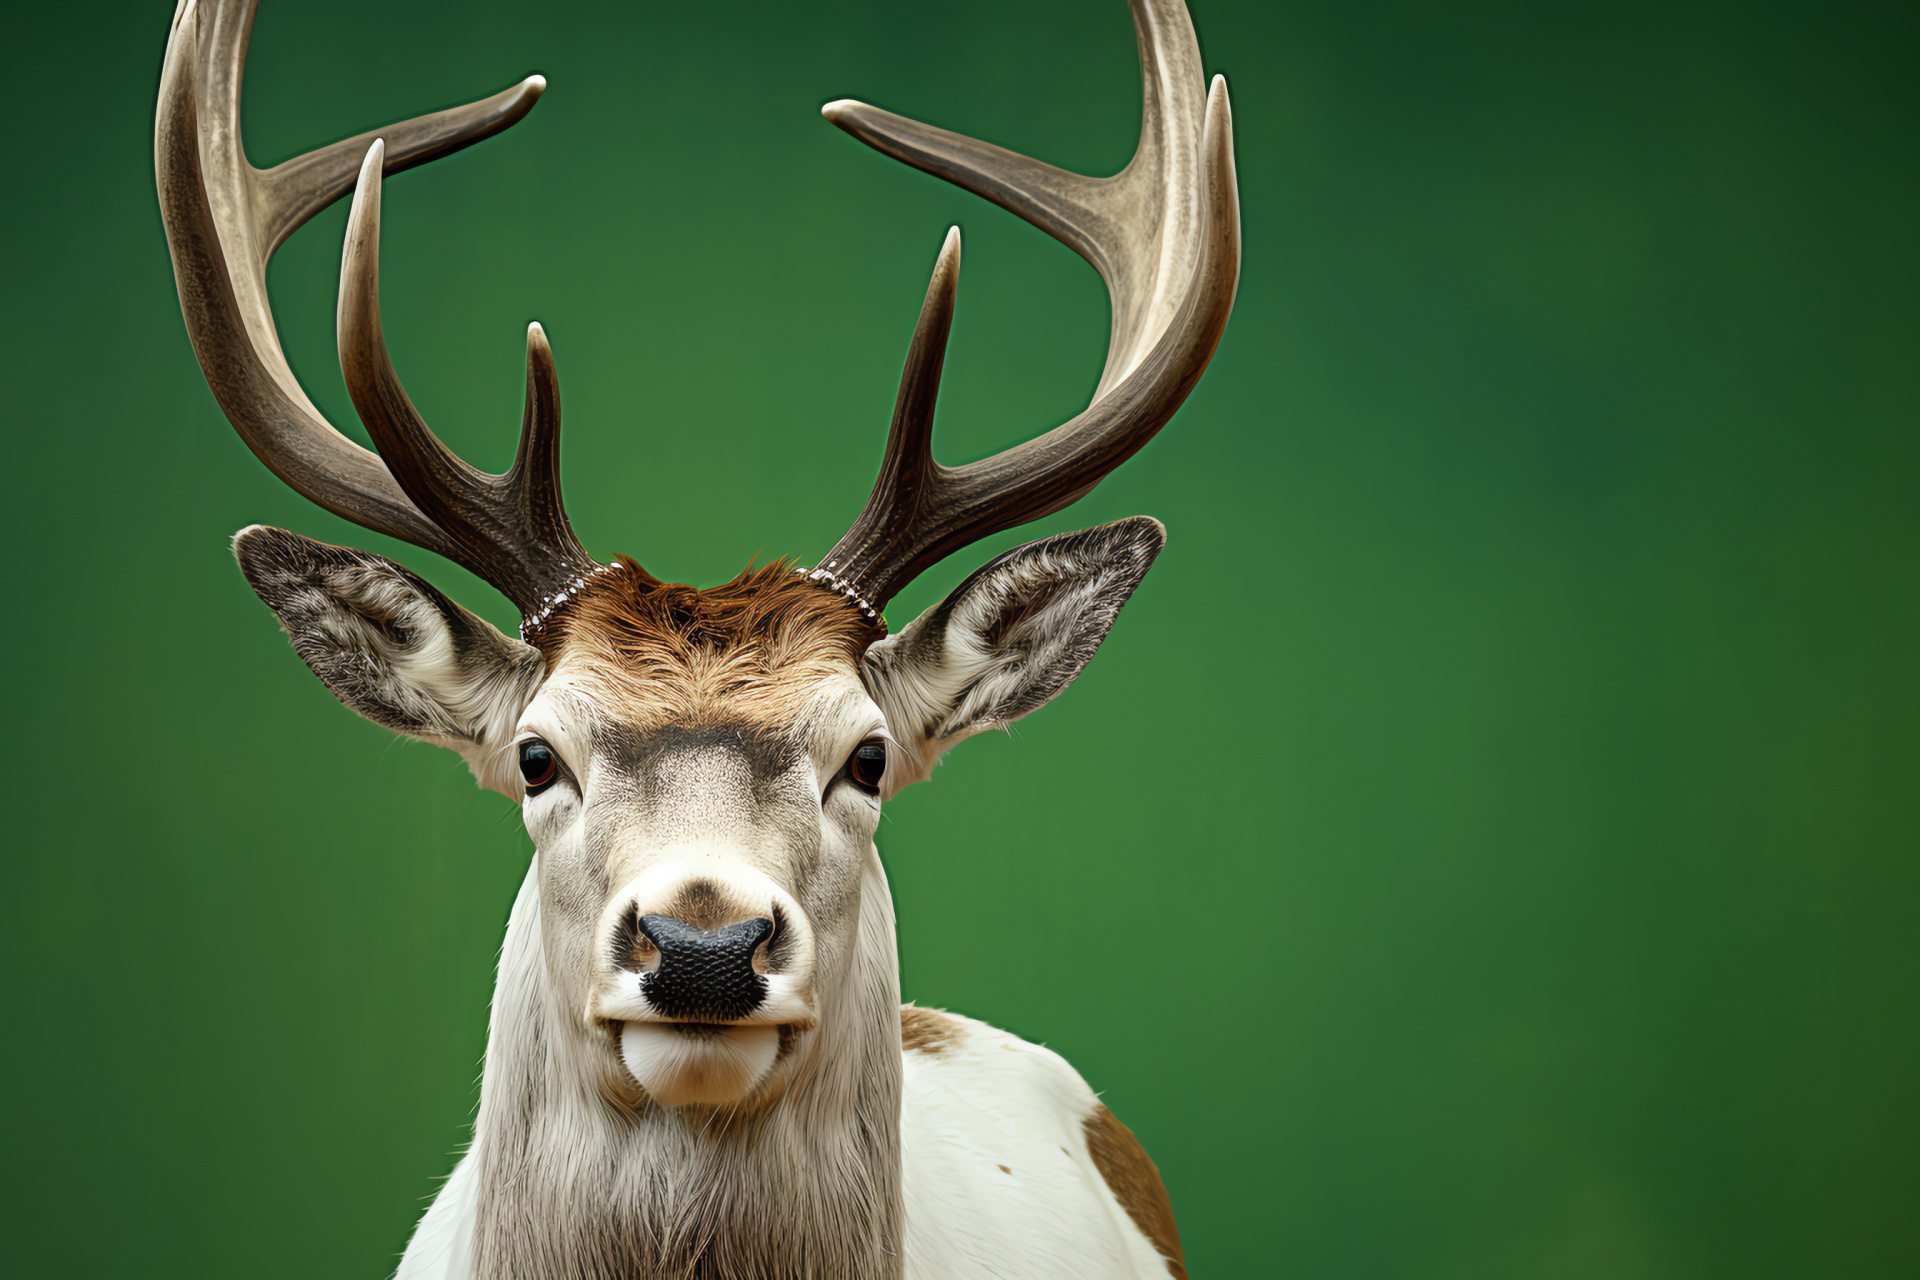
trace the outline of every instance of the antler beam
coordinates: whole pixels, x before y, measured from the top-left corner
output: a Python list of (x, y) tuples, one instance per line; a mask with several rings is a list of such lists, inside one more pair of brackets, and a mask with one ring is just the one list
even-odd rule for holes
[(559, 393), (551, 350), (539, 324), (529, 325), (527, 383), (522, 435), (515, 464), (499, 476), (478, 470), (454, 454), (425, 424), (397, 377), (384, 342), (378, 303), (379, 231), (384, 143), (377, 138), (365, 154), (351, 208), (343, 254), (337, 321), (337, 343), (342, 370), (355, 408), (396, 480), (413, 503), (459, 548), (460, 556), (530, 615), (546, 604), (555, 587), (599, 568), (578, 543), (565, 516), (558, 476)]
[[(247, 162), (239, 122), (242, 76), (257, 0), (184, 0), (176, 10), (162, 72), (155, 126), (155, 162), (161, 208), (186, 325), (208, 384), (236, 431), (259, 458), (296, 491), (350, 521), (446, 556), (495, 584), (530, 617), (567, 581), (597, 567), (572, 536), (560, 498), (557, 469), (558, 397), (551, 353), (537, 325), (530, 329), (528, 394), (519, 457), (505, 477), (483, 474), (452, 455), (421, 422), (387, 361), (377, 309), (377, 236), (381, 176), (428, 162), (504, 130), (527, 114), (546, 86), (537, 75), (491, 97), (345, 139), (262, 172)], [(272, 253), (294, 230), (358, 185), (343, 267), (339, 322), (342, 363), (355, 404), (381, 452), (373, 453), (345, 437), (314, 407), (285, 361), (267, 297), (265, 268)]]
[(964, 545), (1069, 506), (1140, 448), (1171, 418), (1201, 375), (1225, 329), (1238, 281), (1240, 238), (1230, 110), (1224, 77), (1205, 90), (1197, 39), (1180, 0), (1131, 0), (1143, 76), (1143, 121), (1139, 149), (1125, 170), (1109, 180), (1078, 175), (985, 143), (846, 100), (822, 109), (828, 120), (878, 150), (996, 202), (1087, 258), (1109, 286), (1112, 317), (1108, 358), (1090, 406), (1072, 420), (1032, 440), (967, 466), (946, 468), (931, 456), (932, 415), (957, 284), (960, 240), (951, 230), (937, 263), (909, 352), (879, 478), (859, 519), (813, 574), (875, 611), (918, 574)]

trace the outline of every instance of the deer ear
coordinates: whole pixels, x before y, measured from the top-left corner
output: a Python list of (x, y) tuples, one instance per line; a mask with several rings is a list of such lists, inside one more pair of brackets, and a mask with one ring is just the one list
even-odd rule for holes
[(520, 779), (505, 750), (521, 714), (545, 679), (545, 662), (538, 650), (506, 635), (457, 604), (406, 568), (379, 555), (325, 544), (271, 527), (251, 526), (235, 536), (232, 548), (251, 587), (276, 615), (299, 655), (344, 705), (383, 727), (460, 752), (482, 785), (518, 799)]
[(1039, 708), (1063, 691), (1087, 664), (1165, 543), (1165, 530), (1156, 519), (1134, 517), (1089, 530), (1049, 538), (1008, 551), (974, 573), (951, 594), (898, 633), (872, 646), (865, 656), (863, 673), (868, 689), (887, 717), (889, 730), (907, 758), (889, 762), (886, 794), (926, 778), (945, 750), (977, 732), (1005, 726)]

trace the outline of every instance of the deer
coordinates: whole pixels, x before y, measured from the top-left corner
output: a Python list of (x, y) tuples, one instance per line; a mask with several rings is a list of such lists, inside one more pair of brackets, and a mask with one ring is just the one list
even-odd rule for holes
[[(948, 230), (914, 327), (875, 486), (845, 535), (818, 562), (773, 561), (706, 590), (658, 579), (627, 556), (594, 560), (574, 535), (560, 494), (558, 375), (545, 331), (528, 326), (523, 426), (511, 468), (488, 474), (455, 455), (421, 419), (388, 358), (378, 302), (382, 179), (506, 130), (528, 114), (546, 86), (539, 75), (478, 101), (366, 132), (259, 171), (247, 160), (240, 127), (241, 82), (257, 0), (180, 0), (164, 56), (154, 127), (157, 190), (184, 322), (209, 390), (245, 445), (290, 488), (349, 522), (463, 565), (502, 593), (523, 617), (511, 637), (387, 557), (254, 524), (231, 542), (242, 574), (311, 670), (346, 707), (390, 731), (458, 752), (478, 782), (518, 803), (534, 851), (504, 932), (471, 1144), (414, 1229), (398, 1277), (973, 1277), (1187, 1275), (1163, 1179), (1139, 1143), (1059, 1055), (969, 1017), (901, 1003), (894, 907), (874, 838), (882, 806), (970, 736), (1008, 726), (1057, 697), (1085, 667), (1164, 545), (1164, 527), (1143, 515), (1032, 542), (997, 556), (897, 632), (883, 609), (917, 575), (976, 541), (1065, 509), (1144, 446), (1180, 408), (1221, 341), (1238, 284), (1241, 232), (1226, 81), (1205, 79), (1193, 24), (1181, 0), (1130, 0), (1143, 82), (1142, 130), (1135, 158), (1115, 177), (1090, 178), (848, 99), (826, 104), (824, 118), (870, 147), (1003, 206), (1084, 257), (1106, 282), (1112, 316), (1106, 364), (1086, 410), (985, 460), (949, 467), (934, 460), (931, 428), (961, 267), (959, 229)], [(269, 256), (310, 217), (351, 192), (335, 324), (343, 380), (374, 449), (352, 442), (315, 409), (284, 357), (265, 285)]]

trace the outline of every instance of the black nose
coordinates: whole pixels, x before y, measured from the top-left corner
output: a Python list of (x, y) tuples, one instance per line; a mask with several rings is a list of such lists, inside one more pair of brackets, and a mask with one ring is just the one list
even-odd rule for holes
[(773, 921), (761, 916), (706, 931), (673, 918), (649, 914), (638, 918), (638, 928), (660, 951), (659, 969), (641, 976), (641, 987), (651, 1005), (667, 1018), (691, 1021), (728, 1021), (746, 1017), (764, 1001), (767, 990), (766, 978), (752, 968), (753, 953), (774, 931)]

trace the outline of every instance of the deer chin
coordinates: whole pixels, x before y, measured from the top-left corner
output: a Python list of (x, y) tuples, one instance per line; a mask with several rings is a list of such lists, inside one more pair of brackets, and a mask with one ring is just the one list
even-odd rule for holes
[(729, 1104), (745, 1099), (768, 1078), (778, 1054), (780, 1035), (777, 1025), (722, 1026), (688, 1023), (627, 1022), (621, 1027), (620, 1054), (629, 1072), (655, 1102), (666, 1107)]

